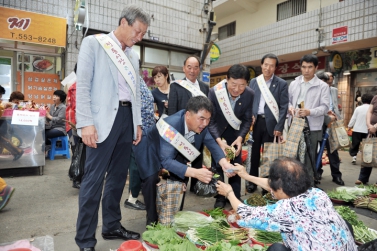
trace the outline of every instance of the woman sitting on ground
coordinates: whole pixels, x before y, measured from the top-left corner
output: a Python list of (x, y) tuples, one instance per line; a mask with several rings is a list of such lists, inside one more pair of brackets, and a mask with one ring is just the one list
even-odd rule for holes
[(217, 187), (218, 192), (228, 198), (233, 208), (236, 209), (241, 218), (237, 223), (242, 227), (253, 228), (261, 230), (280, 232), (283, 240), (284, 244), (276, 243), (269, 247), (267, 251), (293, 251), (316, 250), (320, 251), (327, 250), (346, 251), (357, 250), (354, 240), (351, 225), (344, 221), (340, 215), (334, 209), (332, 203), (326, 193), (319, 189), (310, 186), (310, 176), (301, 163), (296, 160), (289, 158), (282, 158), (274, 161), (269, 170), (269, 179), (250, 176), (243, 166), (237, 165), (237, 170), (235, 170), (240, 177), (257, 185), (270, 192), (274, 198), (279, 200), (275, 204), (259, 207), (252, 207), (244, 204), (236, 198), (230, 185), (224, 183), (219, 181)]
[(51, 143), (49, 139), (57, 137), (66, 135), (65, 120), (66, 107), (64, 103), (66, 97), (66, 93), (61, 90), (56, 90), (53, 94), (53, 98), (54, 104), (49, 108), (47, 108), (46, 117), (45, 128), (46, 150), (46, 156), (50, 148)]

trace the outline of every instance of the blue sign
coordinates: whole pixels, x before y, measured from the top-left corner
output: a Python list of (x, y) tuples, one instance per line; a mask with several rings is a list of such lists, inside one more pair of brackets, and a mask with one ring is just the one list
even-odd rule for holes
[(202, 75), (202, 81), (205, 82), (210, 82), (210, 72), (203, 72)]

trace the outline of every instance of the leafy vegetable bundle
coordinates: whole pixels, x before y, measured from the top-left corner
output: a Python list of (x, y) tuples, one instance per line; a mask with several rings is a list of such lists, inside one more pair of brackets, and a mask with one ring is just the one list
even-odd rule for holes
[(158, 223), (157, 225), (153, 226), (147, 226), (148, 230), (143, 233), (142, 236), (143, 240), (155, 245), (161, 246), (167, 243), (176, 244), (178, 244), (182, 243), (182, 240), (173, 229), (167, 226), (164, 226)]
[(377, 186), (374, 184), (369, 185), (361, 184), (356, 187), (360, 188), (363, 188), (367, 190), (370, 194), (377, 194)]
[(222, 219), (226, 218), (226, 214), (224, 213), (222, 208), (214, 208), (216, 209), (208, 210), (203, 210), (204, 212), (208, 214), (214, 219), (219, 219), (224, 218)]
[(367, 208), (373, 211), (377, 212), (377, 200), (375, 198), (371, 198), (367, 196), (363, 196), (365, 197), (360, 197), (355, 200), (354, 203), (355, 207)]
[(344, 190), (330, 190), (332, 191), (328, 191), (327, 194), (330, 198), (340, 200), (347, 202), (350, 202), (356, 199), (358, 196), (347, 192)]
[(205, 215), (204, 214), (192, 211), (178, 211), (174, 216), (174, 221), (172, 227), (173, 225), (174, 230), (184, 233), (191, 228), (195, 228), (202, 227), (209, 225), (210, 223), (214, 221), (214, 219)]
[(271, 232), (267, 231), (250, 229), (249, 232), (249, 236), (259, 242), (266, 244), (271, 244), (279, 242), (282, 242), (282, 238), (280, 232)]
[(267, 205), (267, 203), (263, 196), (260, 194), (253, 193), (246, 201), (248, 205), (253, 206), (263, 206)]
[(238, 244), (236, 243), (229, 242), (223, 241), (219, 241), (221, 242), (218, 242), (212, 246), (206, 248), (206, 251), (266, 251), (268, 247), (264, 247), (257, 245), (252, 247), (248, 244), (243, 244), (242, 246), (238, 246)]

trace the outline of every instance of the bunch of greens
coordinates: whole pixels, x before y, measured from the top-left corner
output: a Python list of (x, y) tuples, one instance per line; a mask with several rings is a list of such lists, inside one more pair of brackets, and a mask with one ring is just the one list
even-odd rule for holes
[(205, 216), (206, 215), (197, 212), (191, 211), (178, 211), (174, 216), (173, 226), (174, 230), (181, 232), (185, 232), (191, 228), (196, 228), (206, 226), (215, 220), (213, 218)]
[(358, 220), (357, 214), (347, 206), (335, 206), (334, 208), (342, 218), (348, 222), (354, 227), (356, 226), (361, 227), (365, 227), (364, 223), (362, 221)]
[(249, 232), (249, 236), (257, 241), (258, 241), (265, 244), (271, 244), (279, 242), (282, 242), (282, 238), (280, 232), (271, 232), (262, 230), (258, 230), (250, 229)]
[(185, 251), (196, 251), (200, 250), (193, 243), (186, 239), (182, 239), (182, 242), (178, 244), (166, 243), (162, 245), (159, 246), (159, 250), (162, 251), (178, 251), (176, 250)]
[(363, 188), (367, 190), (370, 194), (377, 194), (377, 186), (375, 184), (369, 185), (361, 184), (356, 187), (361, 188)]
[(353, 226), (355, 240), (360, 242), (363, 243), (363, 244), (371, 241), (377, 239), (377, 235), (375, 231), (371, 231), (369, 228), (365, 227), (363, 227)]
[(214, 219), (222, 219), (226, 218), (226, 217), (225, 213), (224, 213), (222, 208), (214, 208), (216, 209), (208, 210), (203, 210), (204, 212), (208, 214)]
[(148, 230), (143, 233), (142, 235), (142, 239), (152, 244), (160, 246), (168, 243), (173, 244), (179, 244), (183, 241), (182, 240), (172, 228), (168, 226), (164, 226), (158, 223), (159, 224), (157, 224), (153, 226), (147, 226)]
[(332, 191), (328, 191), (327, 194), (330, 198), (340, 200), (347, 202), (350, 202), (356, 199), (357, 197), (356, 195), (349, 193), (344, 190), (330, 190)]
[(253, 206), (263, 206), (267, 205), (267, 202), (266, 201), (261, 194), (259, 194), (253, 193), (246, 201), (248, 205)]
[(235, 158), (236, 148), (235, 150), (234, 146), (232, 146), (225, 149), (226, 154), (226, 158), (229, 160), (233, 160)]
[(206, 251), (265, 251), (269, 248), (267, 246), (265, 247), (261, 247), (263, 246), (256, 245), (252, 247), (248, 244), (243, 244), (242, 246), (238, 246), (238, 243), (230, 242), (232, 241), (227, 242), (223, 240), (219, 242), (218, 242), (211, 246), (206, 248)]
[(377, 212), (377, 200), (373, 198), (367, 197), (369, 196), (363, 196), (365, 197), (360, 197), (355, 200), (354, 203), (355, 207), (367, 208), (375, 212)]

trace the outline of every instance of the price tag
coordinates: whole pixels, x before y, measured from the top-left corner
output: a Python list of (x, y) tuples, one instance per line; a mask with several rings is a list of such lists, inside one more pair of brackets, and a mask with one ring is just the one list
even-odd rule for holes
[(25, 111), (14, 110), (13, 112), (11, 124), (19, 125), (23, 125), (38, 126), (39, 112), (35, 112)]

